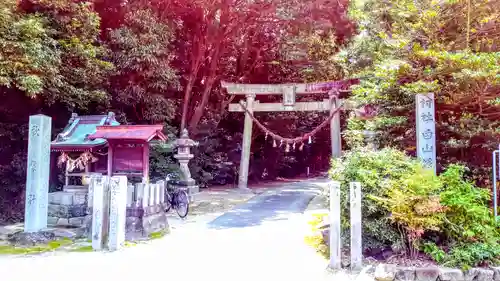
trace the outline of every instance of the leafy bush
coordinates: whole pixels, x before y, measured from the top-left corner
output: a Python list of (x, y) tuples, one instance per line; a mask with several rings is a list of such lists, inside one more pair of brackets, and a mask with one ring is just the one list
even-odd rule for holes
[(424, 169), (422, 166), (417, 166), (414, 174), (408, 174), (397, 180), (389, 179), (384, 189), (385, 197), (380, 197), (369, 195), (368, 196), (381, 204), (390, 214), (391, 221), (402, 227), (401, 232), (403, 241), (407, 242), (408, 250), (411, 257), (416, 257), (420, 248), (421, 238), (426, 231), (440, 231), (444, 221), (444, 208), (440, 202), (440, 198), (438, 194), (442, 187), (442, 185), (438, 177), (434, 175), (432, 171)]
[(363, 243), (366, 249), (406, 245), (411, 257), (417, 256), (421, 250), (437, 262), (450, 266), (466, 267), (500, 263), (500, 224), (496, 222), (488, 205), (491, 198), (488, 191), (477, 187), (465, 177), (466, 168), (459, 165), (450, 165), (441, 176), (435, 176), (432, 171), (424, 169), (420, 162), (395, 149), (387, 148), (377, 151), (371, 151), (365, 148), (359, 148), (349, 152), (341, 159), (333, 160), (330, 175), (332, 179), (341, 182), (342, 207), (343, 211), (342, 221), (345, 234), (349, 224), (349, 202), (347, 197), (349, 182), (356, 181), (361, 183), (363, 195)]
[(311, 225), (312, 234), (305, 237), (305, 242), (312, 247), (325, 258), (329, 258), (330, 254), (328, 246), (324, 240), (320, 229), (319, 228), (322, 224), (325, 217), (329, 214), (325, 213), (317, 214), (313, 215), (313, 218), (309, 222), (310, 227)]
[(495, 220), (489, 207), (489, 202), (491, 198), (488, 190), (476, 187), (472, 182), (465, 179), (466, 168), (458, 165), (450, 165), (446, 171), (440, 176), (444, 186), (444, 191), (440, 194), (441, 202), (446, 208), (446, 217), (443, 230), (447, 241), (442, 245), (449, 249), (448, 255), (443, 261), (450, 266), (475, 266), (492, 263), (496, 264), (500, 264), (500, 226)]
[(415, 174), (420, 165), (402, 152), (391, 148), (386, 148), (379, 151), (373, 151), (365, 148), (361, 148), (347, 152), (342, 158), (333, 160), (330, 175), (333, 180), (341, 182), (341, 202), (343, 231), (345, 235), (350, 235), (347, 230), (349, 223), (349, 211), (348, 190), (349, 182), (356, 181), (361, 183), (363, 196), (362, 214), (363, 232), (363, 244), (366, 250), (375, 250), (384, 248), (389, 246), (401, 246), (400, 234), (391, 224), (389, 217), (389, 211), (385, 208), (376, 200), (371, 196), (380, 197), (385, 196), (385, 191), (389, 184), (393, 184), (399, 181), (408, 174)]

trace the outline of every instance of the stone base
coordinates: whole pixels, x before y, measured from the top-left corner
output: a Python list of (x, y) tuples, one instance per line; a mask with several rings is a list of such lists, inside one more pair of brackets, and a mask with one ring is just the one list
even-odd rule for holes
[(45, 244), (56, 239), (56, 237), (54, 233), (47, 231), (41, 231), (37, 232), (30, 233), (22, 232), (18, 232), (8, 236), (8, 242), (13, 245), (20, 246), (34, 246), (38, 244)]
[(169, 229), (169, 225), (168, 223), (164, 205), (158, 205), (154, 206), (149, 206), (144, 208), (138, 207), (127, 208), (126, 229), (126, 240), (132, 241), (135, 240), (147, 239), (152, 233), (165, 231)]
[(79, 227), (84, 225), (84, 221), (87, 211), (87, 191), (71, 192), (63, 191), (59, 192), (49, 193), (48, 218), (48, 226), (66, 226)]
[[(165, 211), (165, 205), (155, 205), (157, 206), (139, 207), (127, 207), (126, 228), (126, 240), (131, 241), (148, 239), (152, 233), (167, 231), (170, 229)], [(88, 239), (92, 239), (91, 235), (92, 231), (92, 211), (89, 207), (88, 214), (84, 219), (84, 224), (86, 227), (85, 235)]]

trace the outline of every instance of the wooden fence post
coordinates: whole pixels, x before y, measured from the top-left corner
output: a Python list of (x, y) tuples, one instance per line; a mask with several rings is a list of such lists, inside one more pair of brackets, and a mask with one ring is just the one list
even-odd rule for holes
[(341, 250), (342, 246), (341, 241), (341, 222), (340, 193), (340, 182), (333, 181), (329, 183), (330, 201), (330, 230), (329, 234), (330, 252), (330, 257), (329, 268), (336, 270), (341, 270)]
[(350, 245), (351, 249), (351, 271), (360, 271), (362, 268), (362, 230), (361, 197), (361, 184), (358, 182), (350, 182), (350, 209), (351, 231), (351, 241)]

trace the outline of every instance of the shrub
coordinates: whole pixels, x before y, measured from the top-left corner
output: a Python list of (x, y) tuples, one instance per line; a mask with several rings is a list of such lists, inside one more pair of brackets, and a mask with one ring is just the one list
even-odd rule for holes
[(466, 168), (459, 165), (450, 165), (447, 169), (440, 177), (444, 185), (444, 189), (440, 196), (441, 202), (446, 208), (446, 218), (444, 222), (444, 232), (446, 239), (442, 246), (449, 249), (448, 254), (443, 262), (451, 266), (459, 266), (466, 267), (492, 264), (500, 264), (500, 227), (498, 222), (496, 222), (489, 207), (489, 202), (491, 198), (488, 190), (476, 187), (472, 182), (465, 179)]
[(329, 214), (324, 213), (313, 215), (313, 218), (308, 222), (311, 227), (311, 234), (305, 237), (305, 242), (312, 247), (325, 258), (329, 258), (330, 254), (329, 252), (329, 248), (326, 242), (324, 241), (323, 236), (319, 227), (323, 224), (324, 218)]
[(363, 245), (366, 250), (377, 250), (385, 248), (389, 246), (401, 246), (401, 241), (399, 232), (393, 227), (389, 218), (389, 212), (385, 207), (373, 197), (381, 197), (385, 196), (385, 190), (392, 184), (396, 183), (408, 174), (415, 174), (418, 169), (420, 164), (402, 152), (391, 148), (385, 148), (378, 151), (374, 151), (364, 148), (348, 151), (342, 158), (333, 160), (330, 175), (331, 179), (341, 182), (341, 200), (343, 232), (345, 238), (350, 234), (347, 230), (349, 223), (349, 207), (348, 194), (349, 182), (356, 181), (361, 183), (363, 196), (362, 212), (363, 216), (362, 220), (363, 226)]
[(434, 175), (432, 171), (424, 169), (422, 166), (418, 166), (414, 174), (408, 174), (396, 180), (390, 178), (383, 191), (385, 193), (384, 197), (379, 197), (368, 194), (368, 197), (380, 202), (385, 209), (390, 212), (390, 220), (401, 227), (402, 240), (407, 243), (408, 251), (412, 258), (417, 257), (421, 244), (421, 239), (424, 233), (428, 231), (440, 231), (444, 221), (444, 208), (440, 201), (439, 192), (443, 186), (438, 177)]
[(342, 210), (342, 219), (344, 234), (348, 234), (349, 214), (348, 187), (350, 181), (358, 181), (362, 184), (363, 200), (362, 210), (363, 216), (363, 242), (365, 249), (406, 245), (411, 257), (415, 257), (422, 250), (437, 262), (449, 266), (460, 266), (464, 268), (492, 264), (500, 264), (500, 225), (494, 218), (488, 204), (491, 197), (488, 190), (479, 188), (465, 177), (466, 168), (459, 165), (451, 165), (439, 176), (435, 176), (432, 171), (424, 169), (420, 162), (395, 149), (387, 148), (377, 151), (371, 151), (365, 148), (361, 148), (348, 152), (343, 158), (332, 161), (331, 179), (341, 182)]

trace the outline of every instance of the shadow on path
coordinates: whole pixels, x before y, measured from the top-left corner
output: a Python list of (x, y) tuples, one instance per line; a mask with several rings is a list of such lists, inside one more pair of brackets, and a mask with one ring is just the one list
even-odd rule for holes
[(257, 226), (268, 221), (274, 221), (287, 220), (290, 215), (301, 213), (305, 210), (312, 199), (321, 192), (322, 188), (327, 182), (327, 180), (319, 179), (293, 183), (284, 183), (283, 187), (264, 193), (252, 199), (245, 203), (240, 205), (229, 211), (207, 224), (208, 228), (213, 229), (238, 228)]

